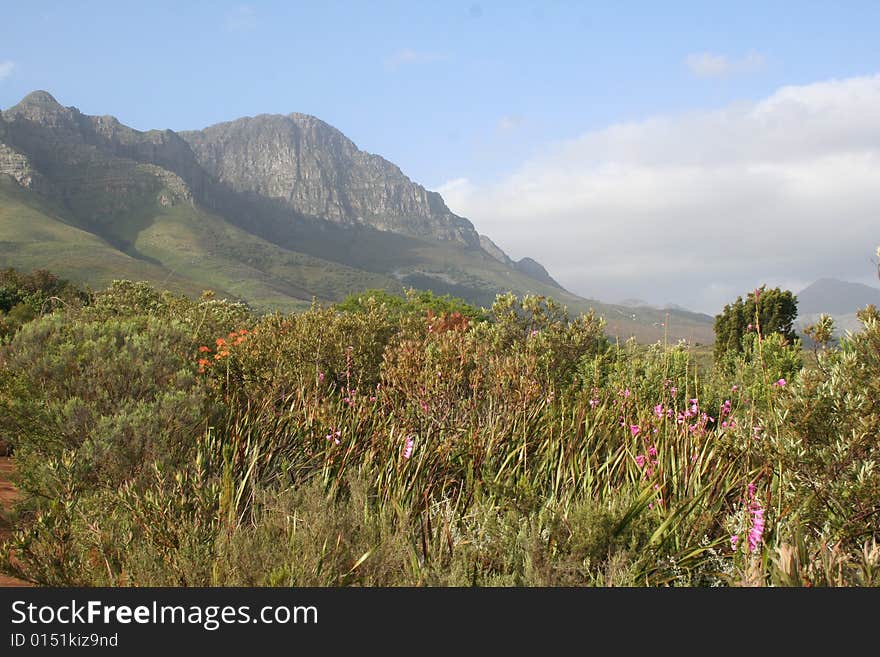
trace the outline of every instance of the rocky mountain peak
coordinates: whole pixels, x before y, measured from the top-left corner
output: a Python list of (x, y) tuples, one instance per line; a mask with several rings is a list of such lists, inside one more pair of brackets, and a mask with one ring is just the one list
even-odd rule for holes
[(16, 105), (2, 112), (6, 121), (13, 121), (17, 119), (25, 119), (49, 127), (69, 127), (74, 124), (79, 113), (75, 108), (69, 108), (62, 106), (50, 93), (43, 91), (34, 91), (26, 96)]
[(49, 92), (42, 90), (35, 90), (27, 95), (20, 101), (16, 107), (39, 107), (63, 109), (63, 107)]
[(479, 237), (469, 221), (452, 213), (438, 194), (428, 191), (405, 176), (397, 166), (381, 157), (361, 150), (339, 130), (311, 115), (295, 113), (286, 115), (261, 115), (215, 125), (200, 131), (181, 133), (207, 172), (238, 193), (256, 194), (281, 202), (298, 214), (325, 219), (339, 224), (362, 225), (417, 237), (456, 242), (472, 247), (479, 247)]

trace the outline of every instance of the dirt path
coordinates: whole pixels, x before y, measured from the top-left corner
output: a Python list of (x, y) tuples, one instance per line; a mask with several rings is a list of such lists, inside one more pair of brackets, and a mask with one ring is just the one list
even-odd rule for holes
[[(11, 506), (17, 495), (17, 491), (11, 481), (11, 477), (14, 467), (12, 459), (8, 457), (0, 457), (0, 510), (5, 513)], [(0, 573), (0, 587), (30, 586), (30, 584), (12, 577)], [(11, 528), (5, 520), (0, 516), (0, 541), (4, 540), (10, 532)]]

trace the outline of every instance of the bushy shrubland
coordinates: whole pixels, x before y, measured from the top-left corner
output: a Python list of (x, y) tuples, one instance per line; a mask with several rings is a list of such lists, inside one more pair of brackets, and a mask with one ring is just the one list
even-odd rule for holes
[(0, 430), (12, 443), (20, 476), (19, 532), (5, 545), (6, 570), (37, 583), (93, 585), (615, 585), (876, 584), (880, 555), (869, 542), (877, 537), (877, 456), (880, 331), (869, 317), (865, 331), (824, 354), (815, 369), (801, 370), (799, 349), (777, 336), (758, 336), (711, 372), (698, 369), (688, 345), (609, 345), (598, 317), (571, 317), (552, 300), (501, 295), (492, 308), (475, 311), (456, 301), (412, 294), (404, 300), (369, 292), (333, 308), (316, 305), (299, 315), (255, 317), (245, 307), (206, 296), (197, 302), (157, 292), (144, 284), (119, 282), (82, 309), (63, 308), (24, 326), (3, 352)]

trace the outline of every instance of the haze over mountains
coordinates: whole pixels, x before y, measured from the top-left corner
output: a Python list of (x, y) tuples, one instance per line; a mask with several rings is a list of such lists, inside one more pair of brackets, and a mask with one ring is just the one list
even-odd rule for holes
[(316, 298), (333, 301), (370, 287), (398, 293), (408, 286), (460, 296), (475, 304), (488, 305), (499, 291), (552, 295), (577, 313), (593, 306), (608, 319), (610, 333), (652, 340), (664, 335), (711, 342), (711, 318), (695, 313), (608, 305), (583, 299), (559, 287), (543, 266), (528, 257), (515, 262), (467, 220), (452, 213), (440, 195), (411, 181), (391, 162), (361, 150), (342, 133), (317, 118), (305, 114), (261, 115), (218, 124), (200, 131), (133, 130), (112, 116), (88, 116), (58, 103), (48, 92), (36, 91), (0, 114), (0, 265), (29, 269), (43, 267), (97, 288), (117, 279), (149, 280), (162, 287), (194, 295), (210, 287), (220, 295), (246, 300), (258, 309), (297, 309)]

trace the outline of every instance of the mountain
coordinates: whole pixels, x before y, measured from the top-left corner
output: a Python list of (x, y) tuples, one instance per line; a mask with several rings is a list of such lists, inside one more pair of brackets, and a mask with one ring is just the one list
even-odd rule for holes
[(857, 331), (861, 329), (861, 323), (856, 316), (856, 312), (870, 304), (880, 307), (880, 289), (866, 285), (829, 278), (823, 278), (813, 283), (797, 294), (798, 304), (798, 325), (801, 330), (818, 319), (819, 315), (823, 313), (830, 315), (835, 319), (836, 334), (841, 335), (846, 331)]
[(823, 278), (813, 283), (797, 294), (799, 314), (810, 315), (824, 313), (835, 315), (851, 314), (870, 304), (880, 307), (880, 289), (862, 284), (843, 281), (831, 278)]
[[(302, 114), (252, 116), (194, 131), (134, 130), (112, 116), (90, 116), (60, 104), (46, 91), (37, 91), (0, 113), (0, 265), (27, 269), (46, 266), (67, 277), (98, 287), (120, 278), (150, 280), (163, 287), (193, 295), (208, 287), (223, 296), (246, 300), (258, 309), (292, 310), (308, 305), (314, 297), (332, 301), (367, 288), (382, 288), (398, 293), (410, 286), (462, 297), (475, 304), (488, 305), (500, 291), (551, 295), (577, 312), (593, 307), (608, 317), (610, 333), (653, 340), (661, 336), (662, 313), (645, 308), (640, 315), (580, 298), (563, 289), (540, 264), (529, 258), (513, 261), (487, 237), (478, 234), (469, 220), (454, 214), (439, 195), (413, 182), (392, 162), (361, 150), (339, 130), (314, 117)], [(711, 342), (711, 321), (681, 313), (671, 334), (703, 342)]]

